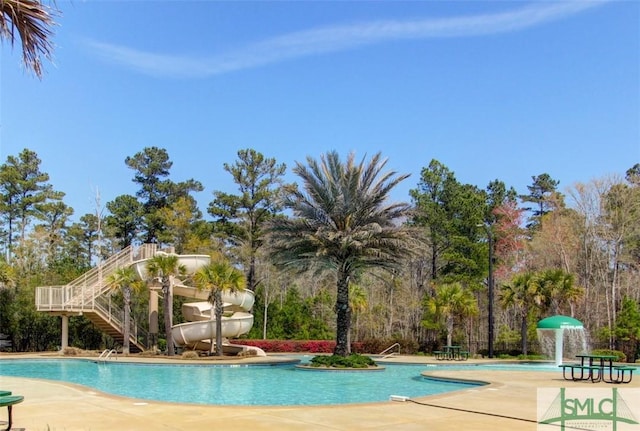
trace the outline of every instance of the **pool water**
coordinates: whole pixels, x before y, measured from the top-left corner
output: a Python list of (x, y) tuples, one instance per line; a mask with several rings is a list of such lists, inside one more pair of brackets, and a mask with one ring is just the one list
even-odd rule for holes
[(505, 363), (494, 363), (472, 364), (456, 364), (452, 363), (444, 364), (423, 364), (424, 371), (433, 371), (437, 366), (437, 369), (458, 370), (469, 370), (471, 366), (479, 370), (508, 371), (533, 371), (556, 372), (561, 372), (560, 368), (554, 364), (549, 362), (507, 362)]
[(388, 401), (391, 394), (412, 397), (429, 395), (471, 388), (477, 384), (454, 382), (439, 382), (421, 377), (421, 372), (428, 368), (423, 365), (395, 365), (384, 364), (385, 371), (361, 372), (329, 372), (300, 370), (291, 365), (249, 366), (175, 365), (128, 364), (115, 362), (97, 363), (87, 360), (59, 359), (46, 359), (12, 360), (0, 360), (0, 376), (38, 378), (76, 383), (107, 393), (141, 399), (183, 403), (225, 405), (321, 405)]

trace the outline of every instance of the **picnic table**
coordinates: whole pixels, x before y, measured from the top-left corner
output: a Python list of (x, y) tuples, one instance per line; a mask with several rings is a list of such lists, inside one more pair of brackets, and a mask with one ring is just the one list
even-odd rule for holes
[[(615, 365), (614, 361), (618, 358), (614, 355), (584, 354), (580, 354), (575, 357), (580, 359), (580, 363), (562, 364), (560, 366), (563, 370), (563, 378), (567, 380), (579, 381), (582, 380), (589, 380), (594, 383), (602, 381), (609, 383), (628, 383), (632, 380), (633, 372), (636, 368), (631, 366)], [(567, 374), (570, 370), (570, 375)]]
[(20, 403), (24, 400), (23, 396), (16, 395), (12, 395), (10, 391), (0, 391), (4, 394), (0, 398), (0, 407), (8, 407), (8, 417), (7, 428), (3, 429), (3, 431), (10, 431), (12, 427), (12, 409), (13, 405)]
[(469, 352), (463, 351), (461, 346), (457, 345), (448, 345), (443, 347), (443, 350), (433, 352), (437, 360), (464, 360), (468, 359)]

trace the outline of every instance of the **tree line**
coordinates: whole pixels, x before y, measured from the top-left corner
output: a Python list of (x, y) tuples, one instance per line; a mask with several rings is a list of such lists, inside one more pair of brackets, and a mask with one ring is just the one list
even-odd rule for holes
[[(8, 157), (0, 169), (0, 245), (3, 257), (0, 266), (0, 333), (9, 334), (14, 350), (42, 350), (56, 347), (60, 330), (56, 319), (34, 311), (35, 286), (64, 284), (126, 246), (149, 243), (172, 248), (178, 253), (221, 254), (243, 272), (246, 286), (257, 294), (251, 338), (327, 339), (336, 337), (338, 354), (348, 353), (350, 342), (371, 339), (401, 340), (415, 350), (430, 351), (445, 343), (463, 344), (476, 354), (488, 346), (488, 284), (495, 285), (495, 340), (497, 348), (516, 350), (526, 354), (536, 350), (535, 323), (550, 314), (566, 314), (585, 322), (593, 344), (636, 356), (640, 336), (639, 287), (640, 241), (640, 164), (633, 165), (624, 175), (597, 179), (558, 190), (559, 183), (546, 173), (534, 176), (524, 195), (497, 178), (484, 188), (460, 182), (448, 167), (432, 159), (409, 194), (409, 202), (392, 203), (388, 195), (407, 175), (384, 171), (386, 162), (379, 153), (369, 160), (357, 161), (352, 153), (343, 161), (334, 151), (293, 166), (298, 182), (285, 183), (286, 166), (252, 149), (239, 150), (235, 161), (222, 165), (237, 187), (230, 191), (215, 190), (204, 215), (192, 194), (205, 189), (195, 178), (180, 182), (171, 181), (171, 161), (166, 149), (148, 147), (124, 160), (138, 189), (135, 195), (121, 195), (74, 222), (73, 209), (64, 203), (64, 193), (51, 185), (36, 153), (28, 149)], [(84, 348), (101, 348), (112, 342), (80, 316), (70, 319), (71, 343)], [(146, 302), (142, 293), (132, 293), (132, 317), (144, 323)], [(180, 323), (179, 299), (168, 305), (172, 322)]]

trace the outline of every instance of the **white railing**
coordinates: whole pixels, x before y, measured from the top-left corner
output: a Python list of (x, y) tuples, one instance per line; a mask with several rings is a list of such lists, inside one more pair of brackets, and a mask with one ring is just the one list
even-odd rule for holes
[(156, 244), (145, 244), (136, 248), (129, 246), (68, 284), (63, 286), (45, 286), (36, 288), (36, 307), (38, 311), (90, 311), (94, 309), (97, 298), (109, 291), (110, 287), (103, 281), (111, 274), (118, 269), (129, 265), (134, 261), (152, 257), (156, 250)]
[[(109, 296), (104, 295), (96, 299), (93, 310), (92, 311), (97, 313), (101, 318), (104, 321), (109, 323), (116, 328), (122, 328), (120, 332), (124, 333), (124, 310), (111, 303)], [(140, 339), (147, 339), (147, 332), (138, 325), (135, 319), (130, 318), (130, 339), (138, 343)]]
[(108, 360), (112, 354), (115, 354), (115, 358), (117, 359), (117, 351), (114, 349), (106, 349), (99, 355), (98, 360), (98, 361), (102, 361), (104, 362)]
[[(122, 319), (123, 311), (119, 308), (111, 304), (109, 293), (111, 287), (105, 281), (107, 277), (118, 269), (127, 266), (136, 261), (153, 257), (157, 249), (156, 244), (145, 244), (138, 247), (129, 246), (68, 284), (61, 286), (42, 286), (36, 288), (36, 310), (41, 311), (58, 312), (62, 311), (77, 312), (94, 312), (118, 329), (123, 327)], [(142, 331), (131, 318), (131, 338), (137, 340)]]
[(128, 266), (134, 261), (152, 257), (156, 250), (156, 244), (145, 244), (136, 248), (129, 246), (117, 254), (109, 258), (104, 262), (70, 283), (66, 286), (71, 288), (69, 304), (85, 306), (84, 305), (89, 304), (96, 298), (109, 290), (110, 286), (105, 283), (105, 278), (120, 268)]
[[(398, 353), (399, 353), (401, 345), (397, 342), (395, 343), (378, 354), (380, 355), (384, 355), (382, 358), (383, 359), (394, 356)], [(397, 348), (398, 352), (390, 352), (393, 348)], [(391, 353), (387, 353), (388, 352), (389, 352)]]

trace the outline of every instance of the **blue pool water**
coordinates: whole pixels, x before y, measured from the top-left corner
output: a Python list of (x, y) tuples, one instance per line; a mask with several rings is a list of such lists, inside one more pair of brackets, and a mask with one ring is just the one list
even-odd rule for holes
[(141, 399), (184, 403), (226, 405), (320, 405), (388, 401), (391, 394), (416, 397), (470, 388), (473, 384), (454, 382), (438, 382), (421, 377), (421, 372), (428, 368), (423, 365), (395, 365), (384, 364), (385, 371), (361, 372), (329, 372), (300, 370), (291, 365), (263, 366), (162, 365), (114, 363), (99, 364), (88, 360), (58, 359), (44, 359), (14, 360), (0, 360), (0, 376), (28, 377), (71, 382), (112, 394)]
[(535, 371), (556, 372), (561, 373), (561, 370), (555, 364), (548, 362), (505, 362), (503, 363), (464, 364), (459, 365), (455, 364), (439, 365), (441, 364), (427, 364), (423, 365), (425, 371), (434, 370), (434, 366), (438, 369), (457, 370), (468, 370), (472, 367), (483, 370), (506, 371)]

